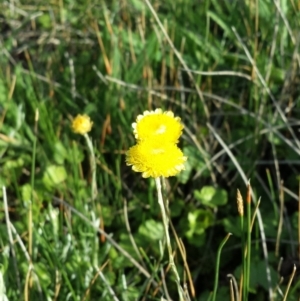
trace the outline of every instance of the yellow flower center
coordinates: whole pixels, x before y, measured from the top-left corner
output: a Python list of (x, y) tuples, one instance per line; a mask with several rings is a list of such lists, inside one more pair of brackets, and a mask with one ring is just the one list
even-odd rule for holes
[(164, 125), (160, 125), (156, 131), (155, 132), (155, 133), (160, 134), (162, 134), (166, 132), (167, 127)]

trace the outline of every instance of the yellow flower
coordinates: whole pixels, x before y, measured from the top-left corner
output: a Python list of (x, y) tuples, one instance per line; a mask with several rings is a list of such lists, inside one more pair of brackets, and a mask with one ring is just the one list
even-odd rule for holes
[(146, 111), (141, 115), (138, 116), (135, 123), (132, 124), (134, 131), (135, 138), (139, 141), (143, 141), (147, 139), (158, 138), (163, 142), (170, 143), (177, 143), (179, 138), (182, 133), (183, 126), (180, 122), (180, 117), (174, 117), (174, 113), (170, 111), (163, 112), (161, 109), (157, 109), (154, 111)]
[(93, 123), (90, 119), (90, 117), (84, 114), (85, 115), (80, 115), (80, 114), (76, 116), (72, 123), (72, 130), (76, 133), (81, 134), (83, 135), (87, 133), (91, 130)]
[(186, 161), (187, 157), (184, 156), (182, 152), (174, 143), (161, 144), (161, 140), (151, 139), (149, 140), (142, 141), (137, 144), (129, 149), (126, 154), (126, 161), (127, 165), (132, 166), (132, 169), (137, 172), (142, 172), (142, 176), (145, 178), (150, 177), (156, 178), (161, 176), (165, 177), (174, 176), (184, 169), (184, 162)]

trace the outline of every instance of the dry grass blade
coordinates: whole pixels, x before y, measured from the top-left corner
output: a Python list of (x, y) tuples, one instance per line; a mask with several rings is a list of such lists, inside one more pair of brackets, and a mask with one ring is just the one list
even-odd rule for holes
[(292, 273), (289, 280), (286, 291), (284, 296), (283, 301), (286, 301), (287, 299), (288, 294), (293, 280), (297, 269), (295, 265), (296, 264), (294, 264)]
[(235, 301), (234, 294), (233, 283), (231, 278), (230, 280), (230, 301)]
[(281, 296), (283, 297), (283, 294), (280, 288), (280, 285), (283, 283), (284, 279), (285, 278), (281, 277), (280, 278), (276, 286), (273, 291), (273, 294), (276, 294), (277, 291), (280, 295)]
[(226, 276), (230, 278), (230, 290), (231, 300), (238, 301), (240, 300), (240, 298), (238, 286), (237, 282), (234, 276), (235, 275), (229, 274)]
[(279, 218), (277, 234), (275, 250), (275, 255), (278, 256), (279, 256), (279, 250), (280, 238), (282, 231), (283, 222), (284, 204), (284, 194), (283, 185), (283, 181), (281, 181), (280, 191), (279, 195), (280, 207), (280, 214)]
[(81, 301), (85, 301), (88, 297), (90, 293), (92, 287), (94, 283), (98, 277), (99, 275), (108, 263), (108, 261), (107, 261), (99, 268), (97, 268), (97, 272), (96, 273), (90, 282), (90, 283), (87, 289), (84, 294), (83, 299), (82, 297)]
[[(252, 77), (247, 74), (239, 72), (231, 71), (207, 71), (209, 72), (203, 71), (197, 71), (189, 69), (190, 72), (195, 74), (207, 76), (232, 76), (244, 78), (250, 81), (252, 81)], [(184, 69), (183, 69), (183, 70), (187, 71)]]
[(141, 262), (143, 266), (144, 267), (145, 267), (145, 263), (144, 262), (141, 254), (136, 243), (132, 234), (128, 218), (127, 201), (128, 200), (124, 199), (124, 214), (125, 224), (129, 237), (129, 238), (134, 249)]
[(108, 280), (107, 280), (105, 276), (99, 268), (98, 272), (101, 279), (103, 281), (109, 292), (114, 301), (119, 301), (119, 299), (118, 299), (116, 294), (110, 284)]
[(293, 33), (288, 21), (286, 17), (284, 12), (282, 10), (280, 6), (280, 1), (276, 0), (273, 0), (274, 3), (282, 19), (283, 20), (289, 34), (293, 44), (295, 45), (296, 44), (296, 40)]
[(250, 232), (252, 232), (253, 227), (255, 220), (258, 210), (261, 200), (260, 198), (259, 198), (255, 206), (255, 207), (252, 218), (251, 223)]
[[(187, 277), (189, 281), (189, 285), (192, 297), (194, 298), (196, 295), (192, 277), (187, 261), (186, 257), (186, 253), (184, 245), (182, 240), (179, 238), (178, 237), (173, 226), (173, 224), (171, 224), (172, 229), (173, 233), (176, 233), (176, 241), (179, 247), (184, 263), (185, 270), (187, 274)], [(187, 290), (185, 290), (187, 296), (189, 296)]]
[(164, 271), (162, 267), (161, 266), (160, 272), (161, 270), (161, 279), (164, 291), (165, 296), (167, 299), (165, 300), (170, 301), (172, 301), (172, 299), (171, 299), (169, 294), (167, 285), (165, 279), (166, 279)]

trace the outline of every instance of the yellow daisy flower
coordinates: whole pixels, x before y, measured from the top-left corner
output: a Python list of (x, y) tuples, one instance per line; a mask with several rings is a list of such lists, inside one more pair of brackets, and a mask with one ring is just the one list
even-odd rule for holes
[(126, 154), (126, 161), (127, 165), (132, 166), (132, 169), (137, 172), (142, 172), (142, 176), (145, 178), (149, 177), (153, 177), (155, 178), (163, 176), (164, 177), (174, 176), (184, 169), (184, 163), (187, 159), (182, 152), (174, 143), (162, 144), (160, 140), (149, 139), (151, 140), (142, 141), (137, 144), (129, 149)]
[(78, 114), (74, 119), (72, 123), (72, 128), (73, 132), (83, 135), (87, 133), (91, 130), (93, 123), (88, 115), (82, 115)]
[(180, 122), (180, 117), (174, 117), (174, 113), (170, 111), (163, 112), (162, 109), (157, 109), (154, 111), (145, 111), (142, 115), (138, 115), (136, 122), (132, 124), (134, 131), (135, 138), (139, 141), (143, 141), (147, 139), (158, 138), (162, 141), (168, 143), (177, 143), (179, 138), (182, 133), (183, 126)]

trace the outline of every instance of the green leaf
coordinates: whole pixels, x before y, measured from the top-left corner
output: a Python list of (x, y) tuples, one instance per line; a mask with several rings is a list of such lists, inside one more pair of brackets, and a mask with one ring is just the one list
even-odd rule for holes
[(200, 209), (197, 210), (189, 212), (188, 217), (188, 229), (185, 233), (185, 235), (190, 243), (194, 245), (199, 246), (203, 245), (205, 241), (205, 229), (210, 226), (213, 225), (214, 217), (212, 212), (208, 210)]
[(48, 166), (43, 176), (43, 183), (48, 187), (52, 187), (60, 184), (64, 181), (65, 181), (67, 177), (67, 173), (64, 167), (63, 166), (51, 165), (49, 166)]
[[(250, 278), (250, 289), (252, 292), (256, 292), (256, 289), (260, 286), (261, 286), (266, 290), (268, 290), (269, 286), (268, 280), (267, 278), (266, 265), (265, 261), (252, 261), (250, 265), (250, 271), (251, 269)], [(277, 273), (272, 266), (269, 266), (271, 274), (272, 284), (272, 286), (276, 286), (276, 279), (278, 278), (278, 274)], [(238, 277), (240, 277), (241, 271), (241, 266), (240, 266), (235, 270), (234, 274)]]
[(66, 149), (63, 144), (59, 141), (55, 143), (54, 148), (54, 159), (57, 164), (63, 164), (66, 157), (67, 159), (68, 155), (68, 154)]
[(132, 264), (128, 259), (124, 257), (119, 255), (119, 254), (114, 248), (110, 248), (109, 253), (109, 257), (112, 263), (113, 269), (123, 269), (127, 267), (131, 267), (132, 265)]
[(163, 239), (164, 235), (163, 227), (162, 223), (154, 221), (155, 220), (151, 219), (146, 221), (139, 227), (138, 233), (146, 237), (150, 240), (156, 241), (161, 240)]
[(192, 231), (194, 233), (202, 233), (204, 230), (205, 229), (213, 224), (214, 217), (211, 211), (202, 209), (198, 209), (188, 213), (188, 219), (190, 230), (188, 231)]
[(213, 20), (223, 29), (227, 36), (230, 36), (232, 31), (231, 30), (227, 23), (225, 22), (220, 18), (219, 14), (214, 13), (213, 11), (208, 11), (207, 14), (207, 16), (211, 18)]
[(5, 162), (5, 165), (4, 165), (7, 170), (12, 169), (23, 167), (25, 162), (24, 163), (24, 159), (21, 157), (20, 157), (15, 160), (10, 160)]
[(224, 205), (226, 204), (228, 200), (228, 196), (226, 191), (222, 189), (216, 188), (212, 186), (205, 186), (200, 190), (195, 190), (194, 193), (194, 197), (204, 205), (211, 206), (209, 207), (214, 207)]
[[(219, 301), (230, 300), (229, 290), (228, 288), (224, 286), (220, 286), (219, 288), (218, 286), (218, 293), (217, 291), (216, 301)], [(205, 290), (201, 295), (199, 301), (207, 301), (213, 299), (211, 298), (212, 292), (209, 290)]]
[(240, 218), (239, 216), (235, 216), (237, 217), (224, 218), (222, 222), (224, 226), (225, 230), (225, 232), (230, 233), (232, 233), (234, 236), (239, 237), (241, 236), (241, 229)]
[(6, 290), (4, 278), (1, 270), (0, 272), (0, 300), (7, 301), (8, 301), (8, 299), (6, 295)]
[(184, 213), (185, 205), (186, 205), (184, 201), (182, 200), (175, 200), (170, 203), (170, 213), (171, 217), (176, 217), (181, 215), (182, 216), (183, 211)]
[(32, 196), (32, 188), (30, 184), (27, 184), (23, 185), (21, 189), (22, 199), (26, 202), (30, 200), (31, 200)]
[(49, 14), (44, 14), (38, 18), (38, 20), (41, 25), (44, 29), (50, 29), (51, 27), (51, 19)]

